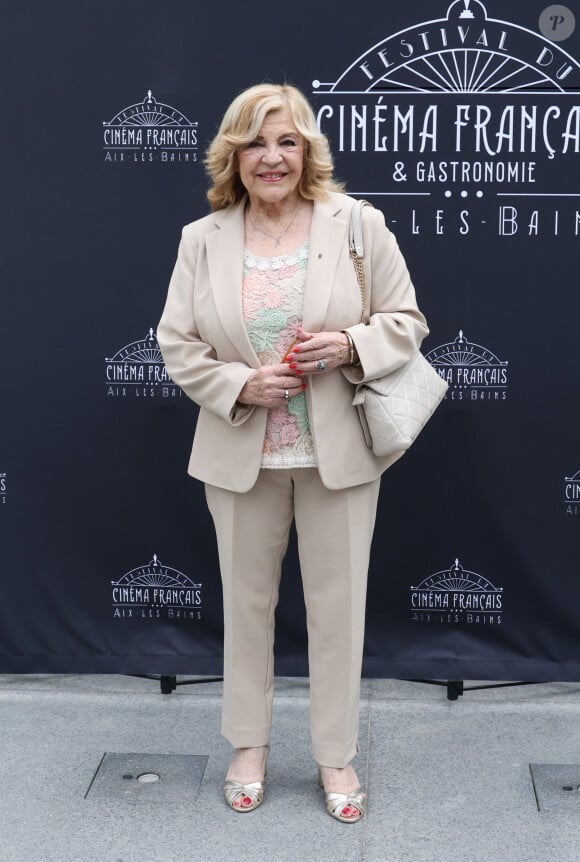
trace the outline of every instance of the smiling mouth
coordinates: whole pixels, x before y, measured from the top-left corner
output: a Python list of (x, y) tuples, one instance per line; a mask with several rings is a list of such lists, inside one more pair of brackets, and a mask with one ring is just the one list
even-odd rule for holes
[(280, 172), (269, 172), (267, 173), (263, 173), (259, 175), (261, 179), (270, 180), (278, 180), (284, 178), (285, 174)]

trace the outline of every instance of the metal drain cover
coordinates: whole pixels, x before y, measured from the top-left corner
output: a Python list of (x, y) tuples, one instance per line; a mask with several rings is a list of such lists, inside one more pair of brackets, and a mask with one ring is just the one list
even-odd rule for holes
[(580, 812), (580, 764), (530, 764), (532, 779), (539, 811), (551, 813), (572, 812), (579, 816)]
[(158, 802), (192, 801), (196, 799), (208, 759), (208, 755), (175, 755), (140, 753), (115, 753), (107, 752), (102, 759), (84, 798), (143, 800)]

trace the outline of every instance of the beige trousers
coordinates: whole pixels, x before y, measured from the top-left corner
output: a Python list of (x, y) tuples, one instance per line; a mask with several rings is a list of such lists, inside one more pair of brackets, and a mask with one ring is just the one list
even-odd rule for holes
[(235, 748), (269, 745), (274, 685), (273, 658), (275, 609), (277, 604), (282, 561), (286, 552), (291, 521), (295, 520), (307, 617), (312, 748), (316, 763), (341, 768), (350, 762), (358, 750), (358, 719), (368, 565), (380, 480), (346, 489), (328, 490), (321, 482), (316, 468), (261, 470), (257, 482), (248, 493), (237, 493), (206, 484), (206, 496), (216, 529), (224, 599), (224, 689), (222, 733)]

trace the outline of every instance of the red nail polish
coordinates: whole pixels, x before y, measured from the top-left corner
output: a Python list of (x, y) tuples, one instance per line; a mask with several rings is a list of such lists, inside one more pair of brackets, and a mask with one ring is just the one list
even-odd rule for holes
[(291, 369), (295, 369), (297, 368), (297, 364), (293, 362), (292, 361), (289, 365), (289, 366)]
[(297, 346), (293, 348), (293, 353), (298, 353), (299, 351), (299, 347)]
[(302, 384), (302, 390), (305, 390), (306, 388), (306, 384), (304, 381)]
[(304, 373), (300, 370), (297, 370), (294, 372), (298, 375), (302, 375)]

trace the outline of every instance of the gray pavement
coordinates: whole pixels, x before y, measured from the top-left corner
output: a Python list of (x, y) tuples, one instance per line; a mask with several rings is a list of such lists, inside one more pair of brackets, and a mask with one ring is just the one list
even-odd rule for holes
[[(356, 826), (336, 823), (325, 812), (310, 752), (308, 728), (308, 681), (296, 678), (277, 678), (272, 742), (265, 804), (246, 816), (229, 811), (220, 792), (231, 748), (219, 735), (221, 683), (182, 686), (170, 695), (162, 695), (156, 681), (110, 675), (0, 675), (0, 859), (4, 862), (210, 862), (291, 862), (448, 862), (580, 862), (580, 779), (574, 786), (580, 761), (580, 682), (468, 692), (456, 702), (447, 701), (445, 688), (391, 680), (364, 680), (361, 713), (361, 751), (355, 764), (369, 792), (369, 816)], [(109, 794), (93, 781), (104, 756), (133, 754), (126, 767), (134, 778), (112, 780)], [(134, 784), (141, 754), (147, 769), (154, 772), (157, 755), (180, 755), (181, 768), (172, 769), (170, 757), (159, 758), (160, 782)], [(529, 765), (550, 765), (553, 795), (544, 787), (535, 792)], [(568, 765), (565, 780), (572, 790), (561, 790), (557, 764)], [(182, 794), (162, 795), (169, 781), (182, 785)]]

